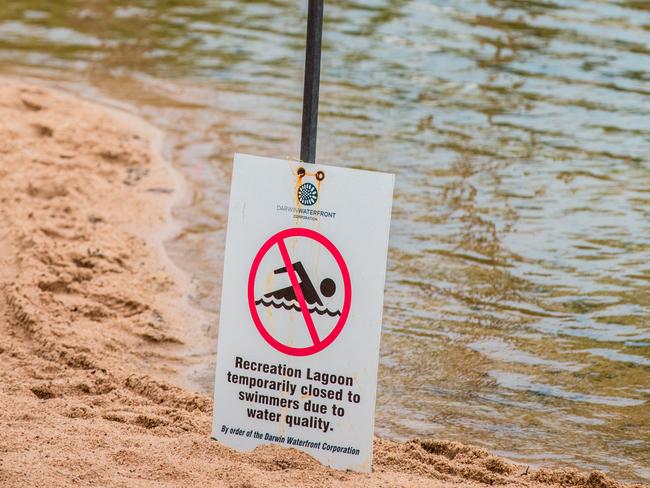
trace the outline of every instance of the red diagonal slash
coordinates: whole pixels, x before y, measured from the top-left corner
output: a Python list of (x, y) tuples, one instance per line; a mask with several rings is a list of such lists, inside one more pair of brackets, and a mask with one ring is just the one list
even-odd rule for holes
[(286, 245), (283, 239), (279, 239), (277, 242), (284, 264), (288, 274), (302, 313), (303, 317), (305, 321), (310, 335), (314, 345), (320, 343), (320, 339), (311, 316), (305, 299), (288, 252)]

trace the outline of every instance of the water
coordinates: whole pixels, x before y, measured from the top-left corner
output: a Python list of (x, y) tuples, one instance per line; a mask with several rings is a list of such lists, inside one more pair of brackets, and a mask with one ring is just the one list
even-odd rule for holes
[[(630, 0), (537, 1), (327, 0), (318, 159), (397, 173), (378, 397), (377, 432), (398, 439), (432, 435), (483, 445), (526, 463), (603, 469), (625, 479), (650, 481), (650, 3)], [(106, 97), (131, 107), (168, 132), (166, 154), (191, 182), (193, 193), (174, 211), (184, 230), (168, 247), (173, 257), (197, 279), (196, 303), (211, 313), (210, 323), (200, 324), (207, 339), (190, 352), (196, 361), (190, 380), (209, 393), (214, 346), (230, 165), (233, 151), (280, 157), (298, 156), (305, 2), (275, 1), (142, 0), (84, 1), (9, 0), (0, 5), (0, 72), (31, 77), (92, 97)]]

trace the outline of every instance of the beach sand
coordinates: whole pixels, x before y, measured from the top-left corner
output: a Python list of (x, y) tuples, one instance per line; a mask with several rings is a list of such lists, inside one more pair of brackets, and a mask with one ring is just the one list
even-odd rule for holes
[(161, 134), (138, 118), (50, 90), (9, 79), (0, 79), (0, 378), (0, 487), (51, 486), (228, 486), (239, 487), (320, 486), (381, 486), (438, 487), (449, 486), (612, 487), (621, 485), (601, 473), (566, 470), (537, 470), (514, 464), (478, 448), (441, 440), (416, 440), (402, 444), (376, 438), (373, 474), (367, 475), (331, 470), (296, 450), (267, 445), (250, 453), (238, 453), (209, 439), (212, 399), (183, 390), (180, 372), (187, 364), (185, 352), (193, 340), (190, 325), (205, 318), (188, 302), (189, 282), (166, 257), (162, 243), (176, 232), (169, 212), (179, 188), (179, 179), (160, 155)]

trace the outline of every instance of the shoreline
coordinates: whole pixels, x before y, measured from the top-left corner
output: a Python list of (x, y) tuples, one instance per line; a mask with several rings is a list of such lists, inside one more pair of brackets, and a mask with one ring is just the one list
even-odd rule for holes
[(585, 473), (574, 470), (533, 470), (489, 454), (486, 450), (442, 440), (417, 440), (401, 443), (375, 438), (375, 461), (370, 475), (341, 472), (324, 467), (303, 452), (269, 445), (248, 453), (238, 453), (210, 439), (211, 398), (184, 390), (180, 371), (191, 363), (185, 354), (197, 339), (187, 322), (205, 320), (188, 299), (192, 281), (168, 255), (163, 244), (179, 229), (172, 217), (172, 206), (184, 196), (185, 180), (161, 154), (163, 133), (139, 117), (42, 87), (0, 77), (1, 142), (0, 211), (5, 226), (0, 231), (0, 374), (6, 379), (0, 386), (0, 483), (4, 486), (47, 485), (121, 486), (184, 485), (195, 483), (234, 486), (321, 486), (326, 483), (348, 486), (386, 485), (395, 486), (559, 486), (612, 487), (621, 485), (599, 472)]
[(94, 93), (80, 93), (75, 89), (58, 82), (49, 83), (47, 79), (29, 76), (24, 78), (11, 75), (0, 75), (0, 81), (36, 88), (72, 100), (76, 100), (109, 114), (121, 125), (135, 133), (141, 132), (147, 135), (150, 142), (150, 154), (153, 166), (158, 167), (161, 174), (167, 174), (169, 187), (149, 189), (161, 196), (160, 200), (164, 200), (160, 207), (164, 215), (162, 223), (152, 228), (140, 228), (134, 225), (129, 230), (134, 234), (145, 240), (155, 251), (166, 272), (170, 274), (180, 290), (182, 317), (189, 316), (197, 324), (190, 328), (184, 327), (184, 335), (190, 351), (185, 350), (180, 359), (186, 363), (174, 375), (173, 383), (194, 393), (203, 394), (204, 387), (191, 375), (193, 365), (191, 349), (205, 338), (201, 330), (202, 326), (212, 320), (210, 313), (193, 303), (191, 298), (197, 291), (191, 275), (174, 260), (167, 249), (167, 244), (182, 231), (182, 222), (173, 216), (174, 207), (188, 204), (192, 198), (192, 189), (189, 181), (172, 163), (171, 159), (164, 156), (164, 132), (142, 116), (136, 114), (134, 106)]

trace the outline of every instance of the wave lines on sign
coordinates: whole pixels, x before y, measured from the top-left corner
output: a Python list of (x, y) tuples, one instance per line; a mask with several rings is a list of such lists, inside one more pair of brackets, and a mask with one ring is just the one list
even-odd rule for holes
[[(269, 308), (271, 306), (278, 309), (283, 308), (286, 310), (294, 310), (300, 312), (301, 309), (298, 303), (294, 301), (278, 300), (274, 298), (265, 299), (265, 296), (255, 301), (255, 305), (262, 305)], [(342, 315), (340, 311), (330, 311), (327, 307), (322, 307), (316, 304), (312, 307), (307, 307), (310, 314), (315, 312), (320, 315), (328, 315), (333, 317)]]

